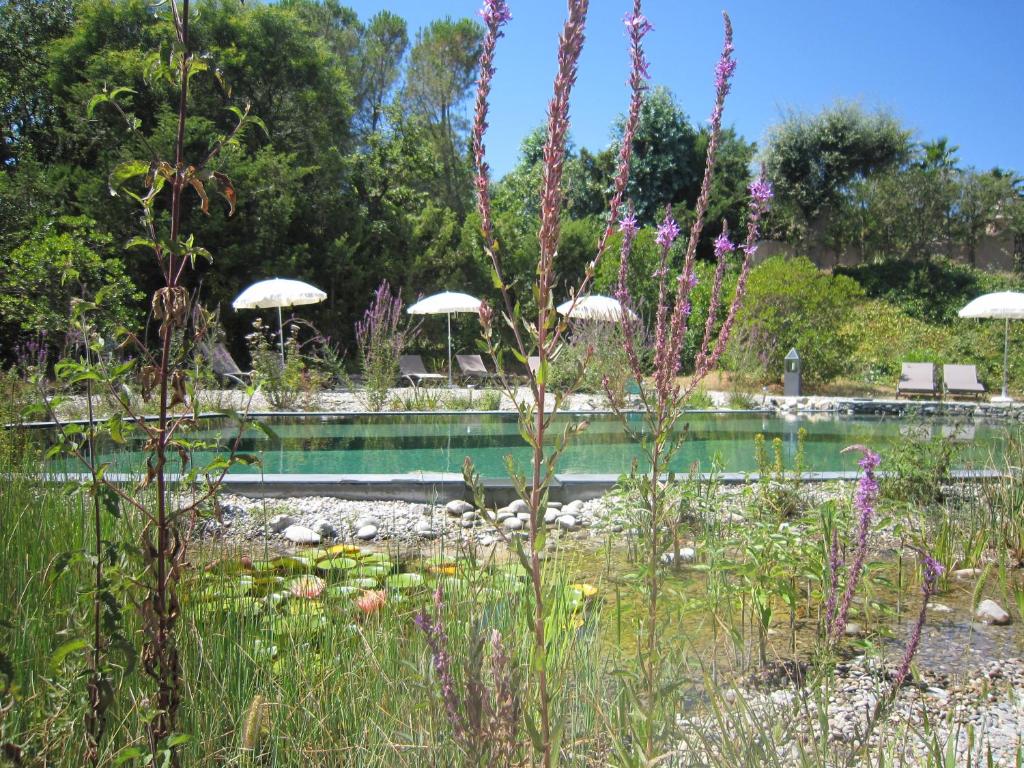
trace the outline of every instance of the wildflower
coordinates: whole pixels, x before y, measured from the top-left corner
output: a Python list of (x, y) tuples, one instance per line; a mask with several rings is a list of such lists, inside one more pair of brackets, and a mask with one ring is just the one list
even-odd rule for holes
[(633, 237), (638, 231), (638, 224), (634, 213), (631, 212), (622, 217), (619, 223), (619, 232)]
[(662, 223), (659, 227), (656, 237), (656, 243), (664, 249), (669, 248), (680, 233), (680, 228), (670, 213), (667, 213)]
[(863, 445), (854, 445), (846, 448), (842, 452), (860, 451), (863, 455), (858, 464), (865, 471), (858, 483), (854, 501), (854, 507), (858, 514), (857, 537), (853, 560), (847, 573), (847, 581), (841, 603), (832, 623), (831, 636), (833, 643), (842, 637), (845, 631), (848, 612), (866, 559), (871, 522), (874, 516), (874, 504), (878, 495), (878, 484), (873, 473), (880, 463), (880, 456)]
[(910, 667), (919, 645), (923, 627), (926, 620), (927, 608), (930, 597), (936, 593), (938, 579), (944, 571), (944, 567), (930, 555), (922, 551), (918, 551), (922, 561), (924, 580), (922, 586), (923, 597), (920, 612), (906, 644), (903, 657), (892, 682), (890, 696), (895, 696), (909, 673)]
[(773, 200), (774, 192), (772, 184), (761, 175), (749, 185), (749, 192), (754, 203), (760, 206), (765, 207)]
[(488, 28), (492, 26), (497, 27), (506, 24), (512, 17), (509, 9), (504, 0), (486, 0), (478, 13)]
[(737, 247), (729, 239), (727, 230), (725, 230), (714, 240), (714, 252), (716, 259), (721, 259), (726, 255), (734, 251)]

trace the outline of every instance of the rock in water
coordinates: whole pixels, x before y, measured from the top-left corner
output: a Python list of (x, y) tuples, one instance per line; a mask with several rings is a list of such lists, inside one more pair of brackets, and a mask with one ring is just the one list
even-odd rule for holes
[(312, 524), (312, 529), (323, 538), (329, 539), (333, 539), (337, 537), (337, 531), (334, 525), (329, 521), (325, 519), (318, 519)]
[(427, 539), (432, 539), (436, 538), (438, 534), (429, 522), (423, 521), (416, 524), (414, 531), (420, 537)]
[(268, 522), (268, 528), (274, 533), (281, 533), (287, 528), (296, 524), (297, 522), (294, 518), (288, 515), (283, 514), (272, 517)]
[(452, 516), (460, 516), (475, 509), (473, 505), (463, 500), (456, 499), (447, 503), (445, 507), (448, 514)]
[(694, 561), (696, 556), (695, 550), (690, 547), (683, 547), (677, 553), (667, 552), (661, 556), (661, 561), (665, 564), (672, 564), (676, 562), (685, 563), (689, 563)]
[(321, 543), (321, 536), (316, 532), (309, 528), (299, 525), (291, 525), (283, 530), (282, 535), (286, 540), (296, 544), (307, 544), (314, 545)]
[(364, 525), (357, 530), (355, 534), (355, 538), (366, 541), (372, 540), (374, 538), (378, 535), (378, 527), (375, 525)]
[(979, 604), (975, 615), (978, 620), (988, 624), (999, 625), (1007, 625), (1011, 623), (1011, 617), (1006, 611), (993, 600), (986, 599)]

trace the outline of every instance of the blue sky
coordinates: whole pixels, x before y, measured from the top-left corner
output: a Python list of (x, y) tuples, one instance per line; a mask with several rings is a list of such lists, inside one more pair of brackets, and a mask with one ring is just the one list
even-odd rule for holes
[[(959, 147), (960, 163), (986, 169), (997, 165), (1024, 173), (1024, 73), (1018, 47), (1024, 24), (1024, 4), (1017, 0), (959, 2), (952, 0), (862, 0), (851, 2), (737, 0), (726, 6), (717, 3), (646, 0), (643, 11), (656, 27), (646, 43), (653, 84), (666, 85), (695, 123), (706, 120), (711, 108), (713, 70), (721, 44), (720, 10), (727, 9), (733, 19), (738, 67), (724, 119), (748, 139), (762, 143), (768, 129), (790, 111), (814, 113), (840, 99), (890, 111), (922, 141), (946, 136)], [(513, 18), (499, 44), (487, 143), (489, 160), (496, 178), (514, 166), (522, 136), (544, 122), (554, 74), (557, 37), (566, 11), (561, 0), (509, 0)], [(626, 109), (628, 57), (622, 21), (630, 0), (591, 0), (587, 33), (572, 110), (574, 144), (596, 150), (608, 145), (613, 120)], [(429, 21), (446, 16), (475, 18), (481, 0), (343, 0), (365, 20), (383, 7), (407, 19), (411, 36)]]

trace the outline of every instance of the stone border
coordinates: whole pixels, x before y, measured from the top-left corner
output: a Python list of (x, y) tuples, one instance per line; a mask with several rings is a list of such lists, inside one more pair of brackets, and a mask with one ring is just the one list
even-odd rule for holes
[[(356, 501), (386, 499), (428, 504), (443, 504), (456, 499), (470, 500), (470, 493), (461, 475), (450, 473), (418, 473), (414, 474), (227, 474), (222, 487), (227, 492), (252, 498), (283, 498), (303, 496), (333, 497)], [(551, 484), (549, 495), (551, 501), (587, 500), (600, 498), (617, 485), (620, 475), (602, 474), (559, 474)], [(505, 506), (518, 497), (509, 478), (483, 479), (488, 505)], [(826, 472), (806, 472), (801, 475), (801, 482), (816, 484), (839, 481), (855, 481), (861, 474), (852, 470)], [(700, 474), (701, 482), (717, 481), (722, 484), (733, 485), (759, 482), (759, 473), (732, 473)], [(950, 473), (954, 481), (993, 481), (1004, 477), (1003, 473), (993, 470), (955, 470)], [(52, 482), (87, 482), (91, 478), (85, 474), (48, 474), (47, 479)], [(134, 475), (110, 473), (106, 477), (116, 483), (136, 483), (142, 478)], [(178, 476), (168, 475), (168, 482), (178, 482)]]

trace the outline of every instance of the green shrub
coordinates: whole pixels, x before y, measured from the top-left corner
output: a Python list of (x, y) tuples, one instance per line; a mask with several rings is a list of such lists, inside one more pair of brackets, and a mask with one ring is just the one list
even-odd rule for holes
[(290, 326), (288, 338), (285, 342), (285, 357), (282, 363), (279, 346), (274, 343), (272, 332), (257, 318), (253, 325), (253, 331), (246, 338), (251, 357), (254, 383), (258, 385), (271, 406), (278, 410), (288, 410), (296, 408), (309, 409), (315, 402), (317, 393), (323, 388), (325, 378), (320, 372), (307, 366), (301, 354), (298, 339), (298, 326)]
[(860, 284), (869, 297), (883, 299), (896, 306), (912, 317), (931, 323), (949, 323), (957, 318), (957, 312), (971, 300), (985, 293), (1010, 290), (1021, 290), (1024, 283), (1021, 278), (991, 273), (976, 269), (965, 264), (937, 257), (925, 261), (893, 259), (885, 262), (837, 268), (835, 273), (853, 278)]
[(951, 470), (961, 450), (960, 444), (941, 435), (933, 437), (927, 435), (928, 425), (909, 425), (905, 438), (883, 453), (883, 468), (886, 474), (879, 485), (883, 498), (916, 507), (927, 507), (942, 503), (944, 498), (943, 485), (949, 483)]
[(864, 293), (857, 283), (849, 277), (829, 275), (820, 271), (808, 259), (777, 256), (767, 260), (751, 271), (744, 305), (738, 314), (726, 361), (728, 368), (759, 382), (775, 381), (781, 378), (784, 357), (792, 347), (797, 349), (803, 361), (803, 380), (809, 384), (827, 382), (846, 372), (854, 341), (842, 331)]
[[(633, 378), (632, 370), (625, 350), (623, 332), (619, 323), (600, 321), (575, 321), (572, 326), (570, 340), (562, 348), (553, 364), (552, 387), (565, 388), (576, 382), (582, 365), (582, 377), (579, 381), (578, 391), (606, 394), (615, 407), (623, 407), (626, 400), (627, 388)], [(638, 350), (647, 347), (638, 338), (637, 343)]]
[(902, 362), (947, 361), (951, 334), (947, 328), (931, 324), (911, 316), (898, 307), (881, 300), (870, 300), (860, 303), (841, 329), (840, 334), (853, 342), (847, 373), (865, 381), (895, 384)]

